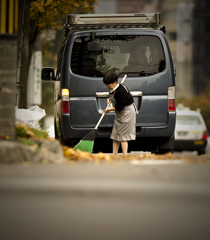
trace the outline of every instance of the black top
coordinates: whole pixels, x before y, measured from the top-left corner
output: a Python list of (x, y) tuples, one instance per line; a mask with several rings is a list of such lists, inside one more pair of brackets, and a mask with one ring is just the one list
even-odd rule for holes
[(116, 90), (109, 94), (113, 94), (115, 93), (114, 97), (116, 101), (115, 109), (120, 112), (121, 111), (125, 108), (124, 107), (129, 105), (133, 103), (134, 103), (133, 97), (132, 96), (128, 89), (123, 85), (121, 84), (119, 84), (119, 86)]

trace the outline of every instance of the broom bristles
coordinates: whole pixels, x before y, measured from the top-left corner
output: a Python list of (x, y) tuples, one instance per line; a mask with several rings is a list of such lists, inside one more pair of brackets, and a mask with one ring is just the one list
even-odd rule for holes
[(85, 151), (91, 153), (92, 153), (94, 144), (94, 141), (85, 140), (81, 140), (73, 149), (75, 150), (80, 149), (78, 150)]
[(83, 138), (73, 149), (75, 150), (80, 149), (78, 150), (85, 151), (91, 153), (92, 153), (94, 144), (95, 136), (95, 129), (89, 133), (84, 137)]

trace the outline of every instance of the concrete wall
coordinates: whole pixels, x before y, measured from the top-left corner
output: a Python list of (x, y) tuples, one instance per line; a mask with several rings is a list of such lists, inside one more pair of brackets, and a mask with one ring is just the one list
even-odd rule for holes
[(17, 51), (17, 42), (16, 38), (8, 37), (0, 35), (0, 135), (5, 135), (14, 138), (15, 136), (15, 108), (16, 88), (16, 73)]

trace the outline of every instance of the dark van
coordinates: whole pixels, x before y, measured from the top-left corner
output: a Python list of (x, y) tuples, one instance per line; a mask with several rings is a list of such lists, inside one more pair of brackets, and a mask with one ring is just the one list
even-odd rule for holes
[[(65, 27), (66, 31), (66, 36), (58, 53), (56, 77), (53, 68), (42, 68), (42, 80), (55, 80), (55, 105), (54, 109), (55, 137), (60, 139), (62, 143), (72, 146), (76, 145), (86, 134), (93, 130), (106, 107), (109, 94), (102, 80), (106, 72), (111, 71), (115, 72), (119, 77), (120, 82), (126, 73), (127, 77), (124, 83), (132, 93), (138, 111), (136, 125), (136, 140), (129, 143), (129, 151), (149, 151), (159, 153), (163, 153), (173, 151), (174, 145), (174, 134), (176, 114), (175, 103), (175, 75), (174, 68), (170, 51), (167, 41), (164, 35), (164, 28), (160, 22), (160, 14), (156, 13), (152, 14), (128, 14), (94, 15), (78, 14), (67, 15)], [(94, 151), (112, 152), (112, 147), (110, 136), (114, 121), (114, 113), (110, 112), (103, 119), (97, 130)]]

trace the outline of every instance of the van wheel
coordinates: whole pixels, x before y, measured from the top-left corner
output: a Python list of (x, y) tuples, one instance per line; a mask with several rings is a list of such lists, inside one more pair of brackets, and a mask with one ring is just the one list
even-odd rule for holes
[(173, 155), (173, 151), (170, 149), (159, 149), (159, 151), (154, 154), (161, 154), (172, 153)]
[(57, 136), (58, 138), (56, 139), (59, 139), (60, 143), (65, 146), (70, 146), (70, 144), (68, 140), (69, 139), (64, 139), (62, 131), (60, 128), (61, 125), (59, 123), (59, 127), (60, 133), (59, 135), (57, 131), (55, 127), (55, 130), (57, 132)]
[(60, 139), (59, 139), (61, 144), (68, 147), (72, 148), (76, 146), (79, 141), (76, 141), (75, 139), (75, 141), (71, 139), (64, 139), (62, 131), (61, 130), (61, 135)]
[(59, 139), (58, 133), (57, 132), (55, 120), (54, 121), (54, 127), (55, 139)]
[(59, 139), (61, 144), (68, 147), (71, 147), (71, 144), (69, 140), (68, 139), (64, 139), (62, 131), (61, 134), (60, 139)]
[(79, 140), (70, 140), (69, 143), (70, 143), (70, 147), (74, 148), (79, 142)]

